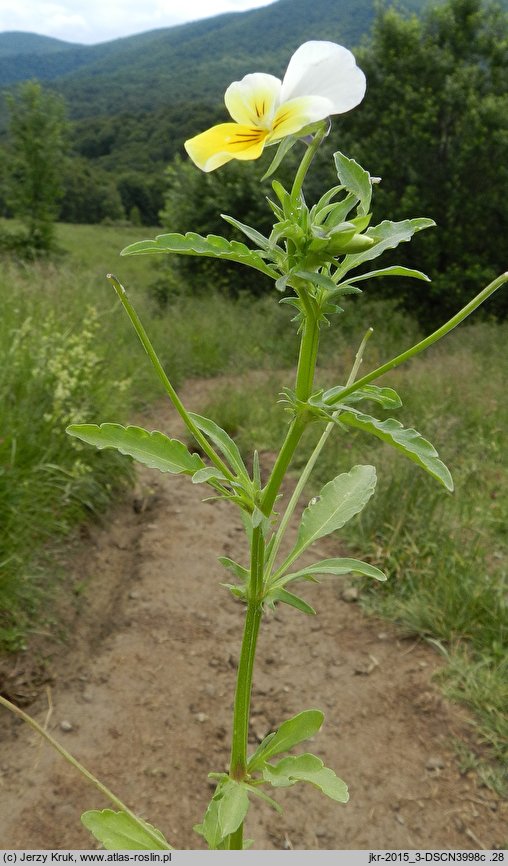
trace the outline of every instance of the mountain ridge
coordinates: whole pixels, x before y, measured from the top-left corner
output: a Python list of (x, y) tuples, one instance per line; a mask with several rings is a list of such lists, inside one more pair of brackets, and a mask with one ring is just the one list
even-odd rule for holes
[[(333, 39), (353, 49), (369, 31), (375, 14), (376, 0), (357, 0), (353, 5), (344, 0), (278, 0), (267, 6), (243, 12), (228, 13), (167, 28), (162, 28), (90, 46), (79, 46), (59, 41), (33, 34), (31, 53), (5, 54), (6, 34), (0, 34), (0, 87), (8, 87), (25, 79), (36, 78), (68, 99), (72, 119), (123, 110), (154, 110), (170, 102), (199, 99), (215, 101), (230, 81), (258, 68), (280, 76), (292, 52), (307, 39)], [(407, 12), (420, 11), (425, 0), (403, 0)], [(41, 40), (41, 52), (34, 50), (37, 39)]]

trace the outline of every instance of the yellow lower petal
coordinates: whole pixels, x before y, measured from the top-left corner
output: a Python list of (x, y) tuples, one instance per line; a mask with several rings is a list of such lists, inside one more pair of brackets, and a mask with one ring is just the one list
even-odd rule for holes
[(240, 125), (235, 123), (223, 123), (215, 126), (186, 141), (184, 146), (189, 156), (200, 169), (206, 172), (212, 171), (233, 159), (246, 160), (258, 159), (263, 151), (269, 131)]

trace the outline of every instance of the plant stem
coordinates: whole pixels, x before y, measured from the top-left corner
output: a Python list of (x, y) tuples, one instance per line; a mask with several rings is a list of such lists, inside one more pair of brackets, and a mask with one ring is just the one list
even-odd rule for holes
[[(296, 379), (295, 393), (297, 398), (303, 402), (307, 400), (312, 391), (316, 363), (319, 344), (319, 326), (314, 310), (310, 308), (304, 323)], [(263, 496), (260, 508), (265, 516), (270, 515), (284, 477), (306, 425), (302, 418), (295, 417), (291, 424), (274, 466)]]
[[(247, 752), (251, 694), (254, 664), (257, 641), (262, 614), (262, 596), (264, 565), (264, 538), (260, 526), (253, 529), (251, 545), (251, 569), (248, 601), (238, 670), (234, 706), (232, 747), (229, 776), (239, 782), (244, 780), (247, 774)], [(229, 838), (229, 849), (241, 850), (243, 846), (243, 823)]]
[(291, 197), (295, 202), (300, 195), (304, 180), (316, 152), (322, 141), (328, 133), (328, 121), (316, 133), (311, 143), (308, 147), (301, 162), (295, 177), (291, 193)]
[(231, 481), (236, 478), (212, 447), (206, 438), (192, 420), (173, 387), (166, 374), (151, 342), (137, 314), (130, 302), (124, 287), (112, 274), (108, 274), (107, 278), (112, 284), (157, 374), (164, 388), (175, 408), (180, 415), (187, 427), (211, 462)]
[(349, 386), (342, 391), (332, 399), (327, 401), (328, 406), (338, 402), (364, 385), (369, 383), (413, 357), (443, 337), (456, 327), (492, 294), (505, 283), (508, 282), (508, 272), (505, 272), (493, 281), (446, 323), (426, 338)]
[[(270, 574), (284, 534), (306, 484), (311, 474), (319, 456), (332, 430), (336, 426), (331, 420), (326, 426), (324, 431), (313, 451), (300, 477), (282, 518), (275, 537), (266, 569), (267, 574)], [(365, 347), (373, 332), (373, 328), (369, 328), (365, 334), (355, 357), (355, 361), (347, 382), (347, 386), (354, 382), (363, 358)], [(286, 561), (274, 577), (282, 573), (290, 562)], [(334, 418), (340, 414), (340, 409), (333, 414)]]
[[(263, 584), (265, 565), (265, 544), (262, 527), (258, 526), (252, 530), (251, 549), (251, 565), (247, 608), (236, 685), (234, 709), (232, 747), (229, 776), (236, 781), (245, 780), (247, 773), (247, 749), (251, 694), (256, 646), (262, 615)], [(297, 396), (304, 401), (308, 399), (312, 390), (319, 340), (318, 321), (310, 298), (306, 295), (305, 309), (307, 314), (303, 325), (295, 388)], [(270, 514), (286, 471), (305, 427), (305, 421), (296, 416), (291, 424), (264, 493), (261, 509), (266, 516)], [(243, 845), (243, 821), (238, 829), (228, 837), (228, 849), (242, 850)]]

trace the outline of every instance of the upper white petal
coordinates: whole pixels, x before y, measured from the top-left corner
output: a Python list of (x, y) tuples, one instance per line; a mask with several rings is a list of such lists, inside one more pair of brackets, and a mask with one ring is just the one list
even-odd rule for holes
[(365, 75), (356, 65), (355, 57), (348, 49), (335, 43), (324, 41), (309, 41), (300, 46), (292, 56), (282, 83), (281, 102), (300, 96), (319, 96), (328, 99), (333, 107), (331, 114), (342, 113), (356, 106), (363, 98), (366, 87)]
[(225, 104), (233, 120), (240, 124), (254, 127), (269, 128), (280, 100), (281, 81), (274, 76), (263, 73), (253, 73), (245, 76), (242, 80), (233, 82), (227, 89), (225, 95)]

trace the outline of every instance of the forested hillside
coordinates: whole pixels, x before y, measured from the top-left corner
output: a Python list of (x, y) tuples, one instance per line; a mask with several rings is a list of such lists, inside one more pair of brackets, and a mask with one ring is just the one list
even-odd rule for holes
[[(64, 99), (69, 120), (68, 155), (60, 164), (62, 191), (59, 216), (62, 221), (87, 223), (127, 220), (134, 224), (155, 225), (163, 218), (175, 230), (202, 229), (203, 201), (213, 202), (214, 213), (225, 209), (221, 201), (230, 200), (240, 218), (247, 201), (245, 170), (240, 183), (233, 166), (227, 166), (219, 179), (186, 178), (184, 196), (175, 186), (175, 171), (165, 171), (182, 152), (185, 139), (227, 117), (222, 97), (229, 82), (257, 69), (281, 76), (294, 49), (308, 39), (329, 39), (353, 48), (367, 74), (367, 96), (359, 110), (336, 119), (330, 150), (341, 146), (385, 180), (378, 198), (378, 216), (402, 217), (415, 209), (440, 220), (444, 245), (424, 240), (430, 272), (453, 274), (449, 305), (454, 307), (465, 268), (471, 283), (503, 268), (497, 235), (506, 227), (506, 205), (500, 192), (506, 186), (508, 125), (508, 64), (506, 0), (500, 6), (485, 0), (443, 0), (425, 7), (424, 0), (405, 0), (392, 11), (389, 3), (376, 17), (376, 0), (278, 0), (265, 8), (220, 16), (92, 46), (75, 46), (32, 34), (0, 34), (0, 78), (12, 84), (3, 94), (18, 92), (12, 82), (38, 70), (46, 90)], [(6, 151), (0, 178), (0, 214), (12, 216), (9, 194), (9, 145), (6, 133), (7, 113), (4, 105), (0, 147)], [(171, 199), (183, 201), (178, 214), (171, 205)], [(467, 224), (457, 224), (467, 208)], [(473, 176), (477, 195), (469, 196)], [(192, 188), (194, 199), (187, 203)]]

